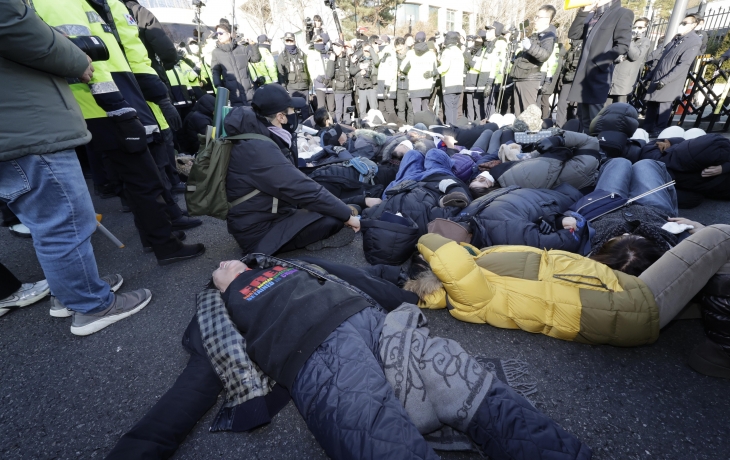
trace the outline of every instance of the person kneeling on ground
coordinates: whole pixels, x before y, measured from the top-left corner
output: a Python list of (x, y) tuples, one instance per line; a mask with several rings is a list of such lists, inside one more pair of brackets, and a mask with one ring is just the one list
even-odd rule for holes
[[(225, 386), (227, 399), (213, 426), (212, 431), (251, 429), (254, 411), (263, 424), (287, 402), (286, 390), (325, 453), (333, 459), (434, 459), (438, 458), (423, 436), (447, 426), (466, 434), (481, 452), (495, 459), (541, 458), (586, 459), (591, 457), (590, 449), (539, 411), (475, 360), (456, 341), (429, 336), (425, 318), (412, 303), (417, 297), (380, 277), (397, 278), (400, 271), (397, 267), (372, 267), (367, 271), (325, 261), (284, 260), (253, 253), (240, 261), (224, 261), (213, 273), (213, 285), (198, 295), (198, 311), (183, 340), (199, 360), (194, 372), (182, 378), (129, 433), (125, 434), (108, 458), (143, 458), (148, 451), (165, 457), (172, 454), (186, 434), (216, 401), (217, 394)], [(451, 363), (445, 375), (437, 356)], [(409, 365), (398, 367), (401, 359)], [(410, 385), (413, 380), (424, 385)]]
[(281, 85), (269, 84), (262, 87), (254, 94), (252, 108), (242, 107), (233, 109), (224, 120), (227, 135), (254, 134), (269, 138), (236, 141), (231, 153), (226, 182), (226, 189), (229, 202), (241, 201), (231, 207), (227, 218), (228, 230), (245, 252), (262, 252), (272, 254), (303, 248), (317, 250), (326, 247), (340, 247), (350, 243), (360, 227), (359, 219), (351, 215), (353, 210), (319, 184), (297, 169), (291, 157), (292, 133), (296, 130), (297, 116), (293, 109), (304, 107), (304, 98), (292, 98)]

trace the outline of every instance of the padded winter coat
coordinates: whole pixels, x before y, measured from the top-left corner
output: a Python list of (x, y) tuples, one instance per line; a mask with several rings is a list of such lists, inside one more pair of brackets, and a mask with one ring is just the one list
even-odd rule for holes
[(213, 84), (216, 88), (222, 86), (230, 90), (230, 101), (232, 106), (249, 105), (254, 93), (253, 83), (250, 77), (248, 65), (261, 61), (261, 55), (257, 46), (243, 46), (233, 42), (226, 44), (218, 43), (212, 54), (211, 68), (213, 73)]
[(443, 94), (458, 94), (464, 92), (464, 71), (465, 61), (462, 50), (456, 45), (450, 45), (443, 52), (440, 61), (441, 65), (438, 67), (438, 71), (441, 76), (441, 81)]
[(607, 344), (619, 346), (638, 346), (653, 343), (659, 337), (659, 312), (652, 293), (640, 279), (611, 269), (607, 266), (575, 254), (555, 250), (549, 251), (523, 246), (498, 246), (482, 250), (469, 245), (462, 245), (436, 234), (427, 234), (419, 239), (418, 249), (444, 286), (439, 291), (423, 300), (422, 305), (428, 308), (442, 308), (448, 305), (451, 315), (465, 322), (486, 323), (498, 327), (544, 334), (559, 339), (592, 344)]
[(547, 29), (538, 33), (533, 33), (529, 38), (531, 42), (531, 47), (525, 50), (519, 51), (514, 61), (511, 75), (514, 80), (541, 80), (542, 76), (540, 67), (549, 59), (553, 52), (554, 45), (557, 38), (557, 31), (554, 26), (550, 25)]
[(386, 45), (384, 49), (379, 52), (379, 60), (377, 76), (377, 95), (379, 99), (395, 99), (398, 79), (398, 58), (395, 49), (392, 45)]
[(637, 110), (631, 105), (624, 103), (615, 103), (603, 108), (591, 122), (589, 133), (594, 136), (607, 131), (615, 131), (620, 132), (629, 137), (633, 135), (639, 127), (638, 114)]
[(652, 43), (651, 39), (647, 37), (633, 38), (629, 45), (629, 49), (624, 60), (615, 66), (612, 81), (611, 87), (609, 95), (627, 95), (632, 92), (640, 71), (643, 66)]
[[(474, 201), (451, 220), (469, 224), (473, 235), (471, 243), (479, 248), (500, 245), (518, 245), (550, 250), (557, 249), (578, 253), (581, 244), (579, 235), (570, 232), (562, 227), (563, 213), (584, 195), (568, 184), (563, 184), (555, 190), (525, 189), (514, 186), (496, 190)], [(553, 231), (541, 230), (541, 222), (547, 223)]]
[(430, 96), (434, 86), (434, 77), (428, 78), (424, 77), (425, 72), (431, 72), (435, 76), (437, 69), (437, 61), (435, 53), (431, 51), (426, 43), (417, 43), (412, 50), (408, 51), (405, 58), (401, 63), (399, 70), (408, 76), (408, 80), (409, 96), (423, 98)]
[(554, 152), (549, 152), (535, 158), (505, 164), (505, 166), (512, 166), (496, 178), (501, 187), (516, 185), (524, 188), (545, 189), (550, 189), (564, 183), (569, 184), (578, 189), (595, 185), (598, 176), (599, 160), (599, 143), (597, 139), (581, 133), (575, 133), (566, 131), (563, 135), (567, 149), (561, 148)]
[[(305, 227), (318, 220), (324, 215), (336, 218), (344, 223), (350, 216), (350, 208), (320, 185), (299, 171), (285, 154), (270, 142), (254, 139), (237, 141), (232, 149), (226, 180), (226, 192), (229, 203), (259, 189), (258, 194), (230, 209), (227, 219), (228, 229), (245, 252), (275, 253)], [(276, 142), (278, 138), (269, 132), (263, 120), (257, 117), (250, 107), (240, 107), (232, 110), (224, 120), (225, 132), (230, 136), (246, 133), (260, 134), (271, 138)]]
[(200, 148), (199, 134), (205, 135), (208, 126), (213, 125), (213, 115), (215, 104), (215, 98), (211, 95), (205, 94), (196, 102), (191, 112), (185, 118), (182, 129), (178, 134), (178, 141), (183, 152), (194, 154), (198, 152)]

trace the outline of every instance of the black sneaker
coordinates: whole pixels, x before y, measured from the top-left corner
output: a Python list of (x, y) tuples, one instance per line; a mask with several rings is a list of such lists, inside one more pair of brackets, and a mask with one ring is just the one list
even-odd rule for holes
[(184, 230), (194, 228), (203, 224), (202, 220), (188, 217), (184, 216), (179, 217), (179, 218), (172, 221), (172, 226), (173, 230)]
[[(172, 233), (179, 241), (183, 241), (187, 238), (185, 232), (180, 230), (181, 231), (173, 231)], [(152, 246), (147, 243), (143, 243), (143, 250), (145, 253), (149, 253), (153, 252), (153, 250)]]
[(177, 251), (165, 256), (157, 258), (158, 264), (162, 266), (197, 257), (205, 253), (205, 246), (201, 243), (196, 243), (198, 244), (184, 245)]
[(730, 379), (730, 356), (723, 347), (707, 338), (704, 343), (696, 347), (690, 355), (688, 363), (691, 368), (704, 375), (726, 379)]
[(317, 241), (305, 246), (306, 249), (312, 251), (317, 251), (326, 248), (337, 248), (345, 246), (352, 242), (355, 236), (355, 231), (349, 227), (344, 227), (333, 235), (323, 240)]
[(111, 306), (101, 312), (85, 314), (74, 312), (71, 328), (71, 332), (76, 335), (83, 336), (92, 334), (112, 324), (136, 313), (146, 306), (151, 301), (152, 295), (148, 289), (140, 289), (134, 291), (116, 295)]

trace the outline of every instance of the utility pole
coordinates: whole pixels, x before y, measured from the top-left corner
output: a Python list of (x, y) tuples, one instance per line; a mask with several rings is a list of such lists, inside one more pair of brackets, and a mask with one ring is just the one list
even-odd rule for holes
[(665, 46), (673, 39), (676, 34), (679, 25), (685, 17), (685, 15), (688, 3), (688, 0), (676, 0), (669, 22), (665, 35), (663, 45)]

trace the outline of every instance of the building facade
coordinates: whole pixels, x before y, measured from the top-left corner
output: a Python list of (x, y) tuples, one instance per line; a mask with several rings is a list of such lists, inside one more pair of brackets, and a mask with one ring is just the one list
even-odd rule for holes
[(449, 31), (463, 29), (468, 34), (474, 34), (478, 28), (477, 15), (478, 8), (476, 0), (464, 0), (456, 2), (452, 0), (409, 0), (401, 4), (398, 4), (396, 14), (396, 22), (398, 26), (414, 25), (418, 22), (430, 23), (435, 25), (440, 31)]

